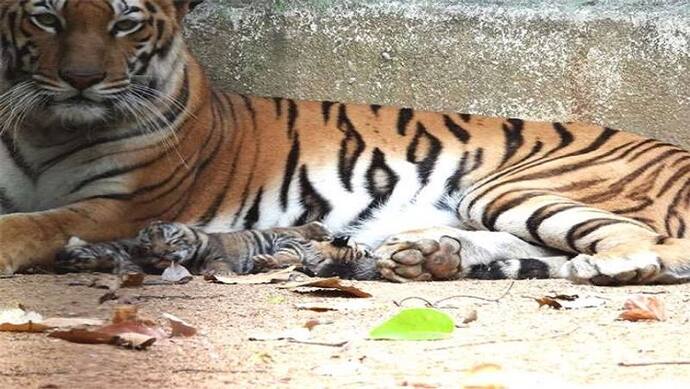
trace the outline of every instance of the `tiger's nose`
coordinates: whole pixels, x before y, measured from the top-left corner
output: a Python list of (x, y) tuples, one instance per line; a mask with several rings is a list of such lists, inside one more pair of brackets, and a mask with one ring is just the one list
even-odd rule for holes
[(60, 70), (60, 77), (65, 81), (78, 90), (82, 91), (104, 80), (106, 76), (105, 72), (92, 72), (68, 71)]

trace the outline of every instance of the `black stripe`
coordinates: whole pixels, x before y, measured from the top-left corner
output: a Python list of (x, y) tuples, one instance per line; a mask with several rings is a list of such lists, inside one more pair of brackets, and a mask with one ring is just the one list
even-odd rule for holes
[(288, 99), (288, 137), (292, 138), (295, 133), (295, 125), (298, 115), (298, 108), (296, 103), (292, 99)]
[(280, 199), (281, 206), (283, 210), (286, 210), (288, 205), (288, 197), (290, 185), (299, 161), (300, 149), (299, 134), (297, 133), (293, 139), (292, 145), (285, 164), (285, 172), (281, 186)]
[[(615, 224), (628, 223), (626, 221), (607, 218), (594, 218), (578, 223), (571, 227), (566, 235), (566, 242), (571, 249), (576, 252), (583, 252), (577, 246), (577, 240), (582, 239), (588, 235), (603, 227)], [(595, 252), (591, 252), (593, 255)]]
[(14, 204), (8, 196), (4, 189), (0, 187), (0, 208), (5, 214), (10, 213), (16, 212), (17, 210)]
[(530, 216), (526, 222), (527, 229), (535, 242), (543, 245), (545, 243), (539, 234), (538, 230), (544, 221), (561, 212), (576, 208), (581, 208), (584, 206), (571, 203), (572, 202), (556, 202), (554, 203), (547, 204), (539, 208), (534, 212)]
[(300, 175), (301, 203), (305, 209), (302, 215), (295, 221), (294, 225), (298, 226), (303, 225), (309, 222), (321, 220), (332, 210), (330, 203), (320, 195), (310, 182), (306, 165), (302, 165), (300, 169)]
[(445, 125), (449, 130), (461, 143), (465, 144), (469, 141), (470, 137), (469, 132), (464, 129), (456, 123), (447, 115), (443, 115)]
[(9, 154), (9, 156), (20, 171), (33, 182), (37, 181), (38, 175), (30, 165), (29, 165), (24, 157), (16, 146), (12, 138), (10, 138), (9, 131), (0, 134), (0, 140)]
[(406, 135), (406, 130), (408, 125), (413, 118), (414, 110), (407, 108), (400, 109), (397, 124), (397, 130), (399, 135), (404, 136)]
[(511, 118), (506, 121), (511, 125), (504, 124), (502, 126), (505, 137), (505, 150), (503, 154), (503, 158), (499, 168), (505, 165), (511, 157), (513, 157), (518, 150), (524, 143), (524, 139), (522, 133), (524, 125), (523, 120)]
[[(418, 123), (416, 133), (412, 141), (407, 148), (407, 161), (416, 164), (419, 178), (422, 185), (426, 185), (442, 149), (442, 143), (435, 137), (427, 132), (426, 128), (420, 123)], [(420, 148), (420, 143), (423, 141), (427, 142), (426, 154), (423, 157), (418, 155)]]
[(275, 105), (276, 115), (278, 117), (282, 116), (282, 101), (283, 99), (279, 97), (274, 97), (273, 100)]
[(382, 106), (377, 104), (371, 104), (370, 107), (371, 111), (376, 115), (378, 116), (379, 110), (380, 110)]
[(351, 180), (357, 161), (365, 148), (365, 144), (360, 134), (355, 129), (347, 114), (345, 105), (341, 104), (339, 109), (337, 126), (345, 135), (340, 144), (338, 160), (338, 171), (339, 177), (344, 187), (351, 192), (353, 191)]
[[(385, 203), (391, 195), (399, 180), (399, 176), (388, 165), (385, 161), (385, 155), (379, 148), (375, 148), (373, 152), (371, 163), (366, 173), (366, 188), (372, 199), (365, 209), (361, 211), (355, 219), (347, 226), (351, 227), (356, 226), (369, 219), (375, 208)], [(379, 180), (383, 178), (383, 182)]]
[(336, 103), (329, 101), (324, 101), (321, 103), (321, 107), (322, 115), (324, 123), (328, 123), (328, 122), (330, 118), (330, 111), (331, 107)]
[(547, 157), (552, 154), (566, 147), (571, 144), (574, 140), (574, 136), (571, 132), (567, 130), (567, 128), (560, 123), (554, 121), (553, 127), (556, 132), (559, 136), (560, 142), (558, 146), (546, 153), (544, 157)]
[(263, 187), (260, 187), (253, 204), (247, 213), (245, 220), (244, 229), (251, 229), (259, 219), (260, 215), (260, 206), (262, 198), (263, 192)]
[(471, 168), (469, 165), (469, 160), (470, 152), (466, 150), (458, 163), (458, 166), (452, 175), (446, 182), (445, 189), (446, 187), (446, 193), (449, 194), (460, 191), (462, 187), (462, 179), (467, 175), (480, 168), (483, 163), (483, 156), (484, 148), (479, 148), (474, 151), (473, 162)]

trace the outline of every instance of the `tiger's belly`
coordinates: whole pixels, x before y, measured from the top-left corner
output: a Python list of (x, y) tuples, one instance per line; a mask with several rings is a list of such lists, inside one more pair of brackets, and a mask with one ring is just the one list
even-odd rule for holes
[(289, 188), (287, 206), (283, 209), (280, 199), (281, 182), (277, 181), (272, 186), (262, 186), (261, 203), (246, 204), (243, 217), (236, 219), (230, 214), (219, 215), (206, 227), (211, 233), (248, 228), (247, 219), (255, 216), (256, 220), (250, 227), (258, 229), (296, 225), (319, 219), (335, 233), (351, 235), (357, 242), (374, 247), (390, 236), (403, 232), (441, 226), (462, 227), (456, 211), (461, 192), (448, 190), (448, 183), (457, 167), (457, 157), (450, 155), (440, 157), (431, 175), (422, 179), (417, 166), (401, 158), (389, 158), (383, 167), (374, 155), (367, 160), (362, 158), (353, 170), (349, 185), (345, 184), (336, 164), (326, 164), (295, 177)]

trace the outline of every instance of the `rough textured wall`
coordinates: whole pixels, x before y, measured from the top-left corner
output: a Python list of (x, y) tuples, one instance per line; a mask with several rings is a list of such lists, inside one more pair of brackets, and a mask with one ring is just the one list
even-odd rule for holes
[(545, 0), (518, 1), (446, 0), (371, 1), (321, 0), (209, 0), (188, 17), (188, 31), (193, 47), (215, 81), (227, 89), (252, 94), (414, 106), (418, 108), (521, 117), (527, 119), (590, 121), (640, 132), (690, 147), (690, 0), (645, 1), (641, 0), (567, 0), (556, 2)]

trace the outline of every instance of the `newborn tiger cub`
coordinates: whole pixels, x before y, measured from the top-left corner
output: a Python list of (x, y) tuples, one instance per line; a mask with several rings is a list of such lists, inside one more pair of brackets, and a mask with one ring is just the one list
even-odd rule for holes
[(136, 238), (116, 241), (89, 244), (84, 242), (72, 241), (56, 257), (55, 270), (59, 272), (111, 272), (115, 273), (134, 272), (159, 273), (173, 263), (184, 265), (192, 274), (248, 274), (295, 265), (316, 276), (338, 276), (342, 278), (367, 279), (377, 278), (376, 261), (370, 251), (344, 237), (333, 238), (329, 230), (322, 223), (315, 222), (297, 227), (250, 230), (227, 233), (205, 233), (201, 229), (180, 223), (154, 222), (140, 231)]

